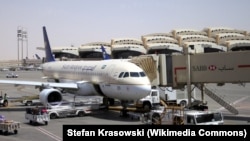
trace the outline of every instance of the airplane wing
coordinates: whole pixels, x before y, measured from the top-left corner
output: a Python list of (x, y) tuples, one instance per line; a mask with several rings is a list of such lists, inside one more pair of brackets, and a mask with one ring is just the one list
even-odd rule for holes
[[(29, 81), (16, 81), (12, 80), (14, 81), (10, 80), (0, 80), (0, 83), (3, 84), (14, 84), (15, 86), (24, 85), (29, 86), (44, 87), (54, 87), (58, 88), (71, 89), (77, 89), (78, 87), (77, 83), (61, 83), (45, 82)], [(79, 83), (84, 83), (87, 81), (82, 81)]]

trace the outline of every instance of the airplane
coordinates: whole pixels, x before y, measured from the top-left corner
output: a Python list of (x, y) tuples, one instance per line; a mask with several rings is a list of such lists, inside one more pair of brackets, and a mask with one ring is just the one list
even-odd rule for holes
[(35, 54), (36, 58), (40, 60), (42, 58), (37, 54)]
[(142, 68), (138, 67), (136, 64), (126, 61), (120, 61), (109, 59), (94, 61), (56, 61), (52, 53), (47, 33), (45, 25), (43, 28), (43, 32), (45, 48), (45, 58), (46, 62), (42, 66), (42, 72), (44, 76), (43, 78), (47, 79), (47, 82), (26, 81), (22, 81), (0, 80), (0, 83), (5, 84), (13, 84), (16, 86), (21, 85), (34, 86), (40, 89), (39, 100), (45, 105), (49, 105), (49, 103), (53, 103), (57, 102), (59, 103), (63, 101), (63, 92), (66, 92), (77, 95), (86, 96), (94, 95), (103, 96), (104, 104), (110, 103), (110, 105), (114, 104), (114, 99), (117, 99), (121, 101), (123, 107), (126, 107), (126, 103), (132, 100), (137, 100), (147, 96), (151, 90), (151, 84), (149, 79), (146, 75)]
[(103, 55), (103, 59), (106, 60), (111, 59), (110, 55), (108, 55), (108, 54), (103, 46), (101, 46), (101, 48)]

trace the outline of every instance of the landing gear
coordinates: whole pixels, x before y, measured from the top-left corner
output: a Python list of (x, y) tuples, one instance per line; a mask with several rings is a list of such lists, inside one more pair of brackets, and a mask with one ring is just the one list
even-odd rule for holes
[(112, 98), (108, 98), (108, 104), (111, 106), (113, 106), (115, 102), (116, 101)]
[(121, 101), (121, 106), (123, 107), (121, 111), (120, 112), (120, 116), (123, 117), (128, 117), (128, 112), (127, 114), (128, 110), (127, 111), (128, 102), (126, 101)]
[(104, 97), (103, 100), (103, 104), (106, 106), (113, 106), (115, 102), (116, 101), (112, 98), (110, 98)]

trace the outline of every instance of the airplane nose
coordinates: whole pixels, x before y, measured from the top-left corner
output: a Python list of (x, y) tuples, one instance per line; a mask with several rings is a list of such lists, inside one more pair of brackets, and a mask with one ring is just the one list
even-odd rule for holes
[(140, 89), (137, 94), (138, 98), (139, 99), (143, 98), (149, 95), (151, 91), (151, 85), (142, 85), (144, 86), (140, 86), (140, 88), (138, 89)]

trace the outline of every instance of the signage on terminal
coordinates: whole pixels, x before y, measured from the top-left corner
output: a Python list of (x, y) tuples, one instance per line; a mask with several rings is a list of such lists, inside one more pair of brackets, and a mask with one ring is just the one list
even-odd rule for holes
[(205, 65), (201, 65), (197, 66), (192, 66), (192, 71), (207, 71), (207, 66)]

